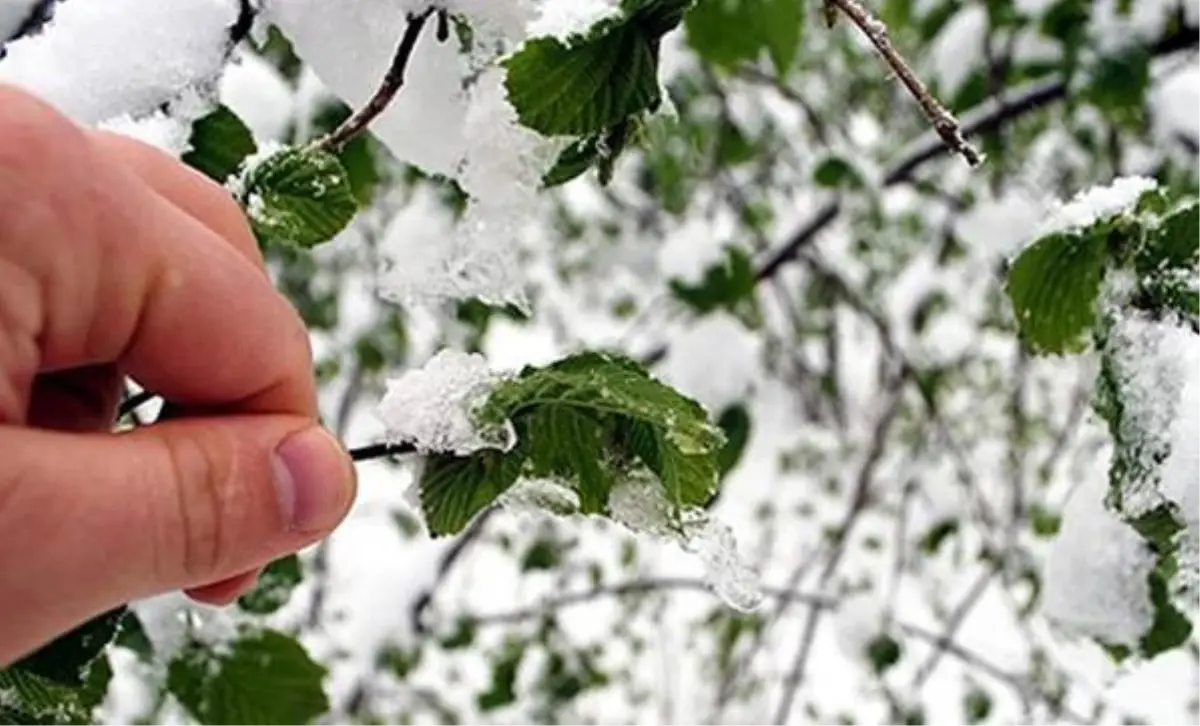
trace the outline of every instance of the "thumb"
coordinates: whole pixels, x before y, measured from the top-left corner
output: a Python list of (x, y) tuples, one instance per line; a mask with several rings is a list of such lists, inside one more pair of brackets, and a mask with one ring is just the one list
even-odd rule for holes
[(174, 420), (122, 434), (79, 434), (0, 426), (0, 614), (0, 666), (98, 613), (130, 600), (227, 579), (323, 538), (345, 516), (355, 493), (355, 475), (350, 459), (334, 438), (307, 418), (276, 414)]

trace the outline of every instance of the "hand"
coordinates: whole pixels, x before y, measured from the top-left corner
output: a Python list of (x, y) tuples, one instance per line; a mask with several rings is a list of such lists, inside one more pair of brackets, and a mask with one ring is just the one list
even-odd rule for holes
[[(307, 330), (293, 308), (273, 288), (240, 209), (220, 187), (148, 145), (79, 128), (40, 101), (0, 85), (0, 668), (91, 617), (129, 600), (183, 588), (200, 601), (227, 603), (252, 586), (261, 565), (324, 537), (345, 515), (356, 491), (353, 466), (341, 446), (317, 424), (316, 394)], [(125, 375), (186, 408), (189, 417), (117, 434), (110, 432)]]

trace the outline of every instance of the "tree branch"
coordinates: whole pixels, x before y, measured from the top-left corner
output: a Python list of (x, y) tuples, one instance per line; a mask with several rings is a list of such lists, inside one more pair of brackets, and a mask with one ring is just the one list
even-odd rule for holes
[(423, 616), (432, 604), (435, 595), (455, 565), (464, 555), (471, 545), (481, 536), (488, 521), (498, 510), (498, 506), (492, 505), (477, 516), (466, 529), (443, 554), (439, 562), (435, 580), (413, 603), (410, 614), (411, 623), (414, 631), (418, 633), (428, 632)]
[(828, 0), (827, 5), (837, 8), (855, 24), (871, 42), (888, 65), (916, 100), (937, 134), (947, 147), (960, 155), (974, 168), (983, 162), (983, 156), (970, 144), (966, 141), (958, 121), (930, 92), (891, 43), (886, 25), (856, 0)]
[[(404, 83), (407, 66), (420, 35), (427, 21), (437, 8), (433, 6), (418, 14), (408, 14), (407, 25), (391, 63), (379, 87), (371, 98), (364, 105), (333, 131), (313, 143), (313, 147), (332, 153), (338, 152), (351, 140), (366, 130), (370, 123), (382, 113), (392, 101)], [(439, 39), (443, 36), (439, 31)]]
[[(991, 99), (963, 116), (961, 124), (964, 137), (995, 131), (1007, 124), (1066, 98), (1068, 89), (1067, 81), (1061, 77), (1032, 83), (1001, 100)], [(841, 201), (834, 200), (826, 204), (807, 222), (790, 235), (787, 241), (765, 259), (756, 272), (756, 279), (761, 280), (772, 276), (797, 256), (800, 251), (812, 243), (817, 235), (832, 223), (841, 212)], [(882, 186), (892, 186), (909, 180), (918, 168), (946, 153), (946, 146), (936, 134), (930, 134), (917, 139), (910, 150), (884, 177)], [(1200, 28), (1184, 27), (1162, 38), (1150, 47), (1151, 55), (1157, 57), (1195, 47), (1200, 40)]]

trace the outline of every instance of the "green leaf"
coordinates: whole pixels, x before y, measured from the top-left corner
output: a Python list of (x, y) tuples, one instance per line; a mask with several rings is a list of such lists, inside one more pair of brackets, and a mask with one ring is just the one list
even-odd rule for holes
[(718, 467), (722, 477), (729, 473), (741, 459), (750, 437), (752, 422), (746, 407), (742, 405), (734, 405), (726, 409), (718, 419), (717, 424), (723, 432), (726, 440), (718, 455)]
[(977, 687), (971, 687), (963, 697), (963, 706), (967, 724), (974, 724), (980, 723), (987, 719), (992, 710), (992, 699), (987, 692)]
[(842, 187), (859, 188), (863, 186), (862, 177), (850, 163), (841, 157), (829, 156), (820, 163), (814, 171), (813, 176), (814, 181), (820, 186), (828, 188), (838, 188)]
[(424, 462), (419, 487), (422, 508), (430, 534), (436, 537), (460, 532), (475, 515), (490, 504), (516, 482), (523, 462), (519, 448), (507, 454), (489, 450), (467, 457), (439, 454), (427, 457)]
[(1138, 260), (1138, 271), (1143, 274), (1152, 274), (1171, 269), (1194, 269), (1200, 260), (1200, 205), (1195, 198), (1184, 202), (1162, 218), (1148, 236)]
[(661, 101), (657, 73), (658, 55), (657, 40), (636, 24), (626, 20), (621, 22), (602, 22), (586, 38), (566, 44), (553, 37), (536, 38), (526, 42), (521, 49), (504, 61), (508, 99), (516, 111), (521, 124), (546, 136), (572, 135), (583, 136), (599, 134), (633, 115), (657, 109)]
[(1097, 62), (1091, 70), (1090, 81), (1084, 91), (1084, 97), (1099, 107), (1119, 116), (1137, 118), (1141, 116), (1146, 92), (1150, 78), (1149, 70), (1150, 50), (1139, 44), (1133, 44), (1122, 52), (1116, 54), (1108, 53), (1100, 54)]
[(311, 659), (301, 644), (291, 637), (271, 630), (245, 634), (226, 649), (216, 649), (197, 643), (190, 644), (168, 667), (167, 689), (202, 724), (309, 724), (328, 711), (329, 704), (322, 685), (326, 670)]
[(1030, 508), (1029, 512), (1031, 528), (1036, 536), (1044, 538), (1052, 538), (1057, 535), (1061, 525), (1061, 515), (1050, 510), (1039, 503), (1035, 503)]
[(703, 407), (656, 380), (630, 359), (599, 353), (580, 353), (542, 368), (528, 367), (518, 375), (497, 385), (475, 415), (477, 426), (488, 429), (511, 424), (517, 433), (517, 446), (510, 451), (484, 450), (465, 457), (443, 455), (428, 457), (421, 478), (421, 502), (430, 531), (434, 536), (457, 532), (515, 482), (520, 475), (551, 479), (576, 492), (582, 512), (603, 513), (618, 477), (639, 470), (654, 473), (674, 507), (702, 506), (715, 494), (718, 478), (718, 456), (726, 440), (720, 430), (709, 423)]
[(526, 572), (538, 570), (552, 570), (558, 566), (562, 558), (562, 546), (553, 539), (542, 537), (533, 541), (521, 556), (520, 568), (522, 572)]
[(672, 279), (669, 284), (675, 296), (701, 314), (722, 308), (735, 314), (747, 307), (753, 307), (756, 282), (754, 265), (749, 255), (737, 247), (727, 247), (724, 260), (706, 269), (703, 279), (695, 285)]
[(126, 606), (121, 606), (95, 617), (63, 635), (17, 662), (13, 667), (60, 684), (77, 688), (82, 687), (92, 662), (101, 655), (106, 646), (112, 641), (127, 610)]
[(357, 203), (345, 169), (335, 156), (319, 149), (307, 147), (286, 149), (269, 157), (244, 173), (241, 196), (253, 229), (261, 245), (309, 248), (330, 240), (349, 224), (357, 210)]
[(114, 645), (128, 649), (135, 653), (141, 662), (148, 663), (152, 661), (154, 651), (154, 647), (147, 634), (141, 621), (134, 612), (128, 611), (122, 621), (114, 641)]
[(956, 519), (944, 519), (932, 526), (922, 537), (919, 546), (922, 552), (928, 555), (933, 555), (937, 553), (948, 538), (958, 532), (959, 524)]
[(1141, 652), (1145, 657), (1150, 658), (1183, 645), (1192, 633), (1192, 622), (1172, 604), (1167, 583), (1160, 573), (1153, 571), (1149, 577), (1151, 601), (1154, 609), (1154, 617), (1150, 628), (1140, 641)]
[(213, 111), (193, 123), (188, 143), (191, 150), (181, 156), (182, 161), (220, 184), (224, 184), (237, 172), (246, 158), (257, 151), (257, 146), (250, 130), (234, 112), (225, 105), (220, 105)]
[(245, 612), (262, 615), (273, 613), (287, 603), (293, 590), (301, 581), (303, 576), (299, 558), (293, 553), (270, 563), (259, 577), (256, 587), (238, 599), (238, 605)]
[(517, 673), (525, 653), (525, 648), (517, 641), (509, 640), (499, 655), (492, 663), (492, 681), (488, 690), (478, 695), (476, 699), (478, 708), (485, 712), (492, 711), (516, 701), (515, 685)]
[(91, 660), (80, 687), (70, 687), (17, 667), (0, 669), (0, 723), (27, 724), (93, 724), (92, 712), (105, 696), (112, 672), (106, 656)]
[(885, 634), (881, 634), (869, 642), (866, 648), (867, 656), (873, 671), (877, 674), (882, 674), (899, 662), (902, 654), (902, 646), (897, 640)]
[(600, 136), (594, 135), (575, 141), (562, 151), (549, 171), (543, 176), (542, 183), (545, 188), (550, 188), (561, 185), (583, 174), (600, 159)]
[(1042, 238), (1022, 252), (1013, 264), (1008, 276), (1008, 291), (1022, 337), (1035, 353), (1059, 354), (1080, 351), (1086, 343), (1086, 337), (1096, 322), (1096, 302), (1104, 270), (1106, 247), (1104, 237), (1099, 234), (1057, 233)]
[(755, 62), (764, 50), (769, 56), (778, 74), (783, 76), (793, 64), (799, 49), (804, 23), (804, 9), (801, 0), (702, 0), (687, 15), (684, 22), (689, 45), (708, 63), (728, 69), (733, 69), (743, 62)]

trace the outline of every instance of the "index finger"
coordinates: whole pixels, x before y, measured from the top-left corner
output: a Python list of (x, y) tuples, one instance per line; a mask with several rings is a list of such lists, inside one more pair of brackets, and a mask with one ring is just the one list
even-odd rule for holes
[(37, 350), (36, 370), (0, 371), (0, 376), (21, 376), (113, 361), (148, 387), (183, 406), (316, 415), (316, 396), (308, 334), (298, 315), (252, 261), (208, 227), (156, 193), (136, 175), (97, 149), (85, 133), (45, 104), (15, 90), (0, 88), (0, 269), (21, 282), (22, 297), (0, 295), (0, 321), (16, 320), (0, 330), (13, 350)]

